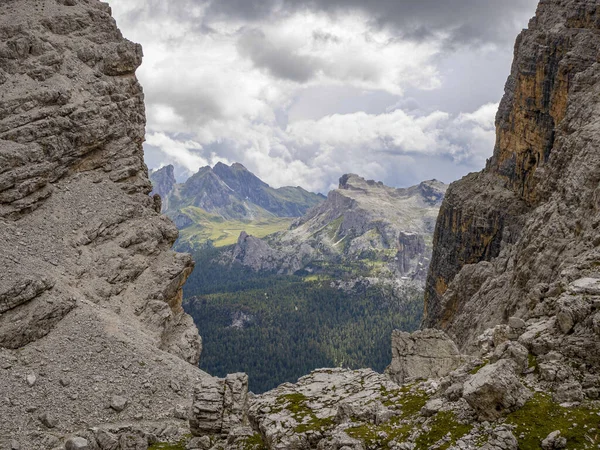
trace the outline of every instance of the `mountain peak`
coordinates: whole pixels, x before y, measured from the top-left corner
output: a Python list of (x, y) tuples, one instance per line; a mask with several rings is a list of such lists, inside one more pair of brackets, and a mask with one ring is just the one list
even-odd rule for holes
[(373, 186), (384, 186), (383, 182), (377, 182), (373, 180), (368, 180), (358, 175), (353, 173), (349, 173), (342, 176), (339, 180), (339, 189), (344, 190), (363, 190)]

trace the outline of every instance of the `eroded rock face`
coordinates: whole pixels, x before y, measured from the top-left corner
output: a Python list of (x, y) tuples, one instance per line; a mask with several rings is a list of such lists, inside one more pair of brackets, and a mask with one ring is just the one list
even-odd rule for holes
[(247, 414), (248, 406), (248, 378), (245, 373), (229, 374), (225, 379), (211, 378), (205, 378), (195, 387), (192, 409), (192, 415), (190, 419), (190, 427), (192, 434), (199, 437), (207, 435), (221, 435), (226, 436), (234, 429), (246, 426), (248, 422)]
[(466, 359), (460, 354), (456, 345), (443, 331), (428, 329), (411, 333), (394, 331), (392, 337), (392, 361), (386, 370), (386, 374), (393, 380), (400, 384), (416, 380), (424, 380), (443, 377), (458, 367)]
[[(511, 315), (523, 318), (557, 315), (556, 299), (575, 279), (600, 279), (599, 262), (600, 189), (598, 185), (600, 169), (600, 129), (595, 118), (599, 109), (600, 75), (597, 64), (597, 55), (600, 48), (599, 26), (600, 18), (597, 2), (589, 0), (541, 1), (535, 18), (517, 40), (513, 67), (497, 117), (497, 140), (493, 156), (482, 173), (469, 175), (451, 186), (441, 209), (434, 240), (435, 247), (426, 290), (426, 326), (444, 329), (463, 348), (471, 347), (476, 336), (485, 329), (506, 322)], [(575, 332), (565, 340), (579, 346), (581, 341), (596, 342), (594, 353), (598, 353), (598, 342), (591, 327), (572, 328), (581, 322), (582, 305), (562, 303), (561, 327), (564, 332)]]
[[(99, 1), (11, 0), (0, 3), (0, 276), (0, 356), (12, 362), (0, 369), (0, 391), (10, 396), (0, 403), (0, 448), (9, 437), (16, 439), (23, 448), (40, 448), (41, 437), (29, 436), (21, 424), (43, 412), (57, 418), (56, 434), (74, 431), (76, 424), (132, 420), (136, 416), (155, 420), (168, 416), (176, 402), (186, 401), (196, 379), (205, 375), (192, 365), (197, 363), (202, 345), (196, 328), (181, 307), (181, 287), (194, 266), (190, 256), (173, 253), (170, 249), (178, 234), (174, 224), (157, 212), (155, 201), (147, 195), (151, 188), (142, 155), (145, 123), (143, 93), (134, 73), (142, 58), (141, 47), (123, 38), (110, 14), (110, 6)], [(107, 400), (116, 395), (128, 398), (128, 407), (121, 411), (108, 409)], [(169, 384), (173, 377), (180, 378), (180, 394), (174, 394)], [(38, 376), (31, 387), (24, 381), (31, 372)], [(69, 380), (63, 384), (57, 383), (67, 375)]]

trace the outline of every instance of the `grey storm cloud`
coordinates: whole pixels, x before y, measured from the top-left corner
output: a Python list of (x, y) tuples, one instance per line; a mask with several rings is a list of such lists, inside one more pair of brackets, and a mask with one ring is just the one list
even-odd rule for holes
[(276, 44), (268, 40), (262, 31), (258, 30), (247, 30), (240, 35), (238, 45), (238, 49), (242, 55), (248, 56), (253, 62), (256, 67), (267, 69), (274, 76), (278, 78), (283, 78), (298, 82), (305, 82), (310, 80), (316, 73), (322, 62), (316, 58), (297, 54), (292, 50)]
[(537, 0), (378, 0), (212, 0), (208, 8), (208, 17), (233, 17), (251, 21), (261, 21), (273, 15), (286, 15), (302, 9), (323, 11), (333, 14), (356, 10), (366, 13), (376, 26), (394, 26), (404, 38), (422, 40), (434, 35), (441, 30), (449, 34), (449, 43), (455, 45), (497, 42), (503, 43), (514, 38), (515, 18), (534, 11)]

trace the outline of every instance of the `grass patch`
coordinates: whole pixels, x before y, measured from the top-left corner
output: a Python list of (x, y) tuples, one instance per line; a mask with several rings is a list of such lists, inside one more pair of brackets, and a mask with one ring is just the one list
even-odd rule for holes
[(310, 431), (319, 432), (323, 432), (331, 428), (335, 425), (334, 421), (334, 417), (319, 418), (311, 408), (307, 406), (309, 399), (304, 395), (300, 393), (293, 393), (279, 396), (276, 402), (280, 409), (287, 409), (298, 423), (294, 429), (295, 433), (304, 433)]
[(524, 450), (540, 449), (542, 440), (555, 430), (560, 430), (562, 436), (567, 439), (567, 449), (599, 448), (600, 440), (600, 406), (583, 405), (572, 408), (565, 408), (554, 402), (548, 394), (536, 393), (521, 409), (509, 415), (506, 422), (517, 426), (515, 434), (519, 442), (519, 449)]
[(420, 435), (416, 441), (416, 449), (426, 449), (435, 444), (447, 436), (448, 441), (436, 448), (440, 450), (444, 450), (455, 444), (457, 440), (470, 432), (473, 426), (463, 424), (457, 421), (453, 412), (445, 411), (437, 414), (429, 424), (430, 430)]
[(429, 397), (423, 390), (414, 389), (412, 385), (407, 385), (398, 390), (388, 391), (383, 385), (380, 390), (383, 397), (399, 398), (397, 400), (393, 399), (389, 399), (382, 402), (384, 406), (389, 407), (394, 405), (398, 405), (402, 408), (399, 417), (404, 419), (413, 417), (421, 411), (429, 399)]
[(246, 437), (242, 442), (242, 446), (243, 450), (268, 450), (268, 449), (261, 436), (260, 433), (256, 433), (251, 436)]
[(195, 224), (180, 231), (179, 243), (186, 244), (191, 248), (195, 248), (209, 241), (216, 247), (224, 247), (230, 245), (236, 244), (241, 232), (245, 231), (250, 235), (260, 238), (288, 229), (294, 219), (290, 218), (269, 217), (257, 219), (253, 221), (231, 220), (226, 220), (222, 217), (208, 213), (199, 208), (193, 207), (187, 207), (182, 210)]
[(530, 353), (529, 352), (528, 359), (528, 368), (534, 368), (534, 372), (537, 373), (539, 372), (539, 369), (537, 360), (536, 356)]
[(489, 364), (489, 363), (488, 359), (481, 364), (476, 367), (470, 371), (470, 374), (473, 375), (477, 374), (482, 368)]
[(380, 425), (364, 424), (346, 429), (346, 433), (353, 438), (358, 439), (364, 442), (367, 448), (379, 449), (388, 447), (389, 442), (393, 441), (400, 442), (405, 441), (409, 436), (413, 428), (412, 425), (399, 423), (399, 418), (395, 417), (385, 424)]
[(177, 443), (167, 443), (169, 442), (157, 443), (153, 444), (147, 449), (150, 450), (186, 450), (186, 445), (185, 440), (183, 440)]

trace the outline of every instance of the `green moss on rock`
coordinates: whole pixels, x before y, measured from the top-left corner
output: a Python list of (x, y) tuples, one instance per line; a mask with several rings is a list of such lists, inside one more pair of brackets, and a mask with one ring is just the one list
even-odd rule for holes
[(421, 434), (416, 441), (416, 449), (426, 449), (441, 441), (445, 437), (446, 441), (435, 448), (440, 450), (444, 450), (456, 443), (456, 441), (471, 431), (473, 427), (469, 425), (458, 422), (453, 412), (447, 411), (439, 413), (433, 417), (428, 425), (429, 430)]

